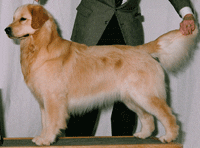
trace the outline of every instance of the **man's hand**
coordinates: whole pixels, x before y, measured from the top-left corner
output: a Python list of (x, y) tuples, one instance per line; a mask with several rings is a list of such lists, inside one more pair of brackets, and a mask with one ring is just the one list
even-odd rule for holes
[(181, 31), (183, 35), (187, 35), (192, 34), (192, 33), (195, 29), (195, 19), (193, 15), (192, 14), (188, 14), (184, 16), (183, 20), (180, 24), (180, 31)]

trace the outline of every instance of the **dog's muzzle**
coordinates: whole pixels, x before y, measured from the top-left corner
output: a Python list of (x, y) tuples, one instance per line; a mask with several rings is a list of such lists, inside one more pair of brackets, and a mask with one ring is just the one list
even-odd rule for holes
[[(12, 28), (11, 27), (7, 27), (5, 30), (5, 31), (9, 38), (14, 38), (14, 36), (12, 32)], [(28, 35), (30, 34), (26, 34), (21, 37), (17, 37), (19, 38), (22, 38), (30, 36)]]

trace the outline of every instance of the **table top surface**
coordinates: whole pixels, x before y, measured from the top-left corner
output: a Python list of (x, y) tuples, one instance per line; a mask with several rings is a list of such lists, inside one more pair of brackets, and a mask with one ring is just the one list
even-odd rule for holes
[[(121, 137), (121, 136), (119, 137), (73, 137), (69, 138), (69, 137), (58, 138), (56, 142), (52, 145), (55, 146), (72, 146), (89, 145), (87, 146), (96, 145), (124, 145), (144, 144), (162, 144), (160, 145), (164, 144), (160, 142), (157, 138), (153, 138), (141, 139), (131, 136)], [(37, 146), (33, 143), (32, 142), (32, 138), (4, 138), (3, 145), (1, 145), (7, 147), (18, 146)], [(172, 144), (177, 144), (175, 143), (169, 143)]]

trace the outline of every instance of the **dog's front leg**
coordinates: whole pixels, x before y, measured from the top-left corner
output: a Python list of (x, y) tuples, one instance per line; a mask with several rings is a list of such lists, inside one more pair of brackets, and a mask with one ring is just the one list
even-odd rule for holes
[(59, 133), (61, 128), (62, 129), (65, 129), (66, 127), (66, 119), (68, 116), (67, 112), (66, 105), (63, 101), (64, 99), (51, 97), (45, 100), (44, 101), (44, 109), (41, 110), (42, 114), (42, 120), (43, 128), (40, 136), (35, 137), (33, 140), (34, 143), (36, 143), (36, 145), (49, 145), (54, 142), (55, 142), (56, 137)]
[(41, 111), (42, 125), (42, 130), (40, 135), (33, 138), (32, 142), (36, 143), (38, 145), (42, 145), (39, 143), (42, 143), (41, 138), (42, 140), (44, 136), (45, 138), (46, 129), (45, 116), (45, 111), (43, 107), (40, 107)]

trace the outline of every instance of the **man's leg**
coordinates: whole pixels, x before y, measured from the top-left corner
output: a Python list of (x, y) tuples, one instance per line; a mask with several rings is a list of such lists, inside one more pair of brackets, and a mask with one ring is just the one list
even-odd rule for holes
[(72, 137), (89, 136), (94, 136), (98, 124), (97, 122), (99, 118), (99, 111), (100, 110), (96, 109), (81, 115), (71, 115), (67, 125), (68, 129), (67, 127), (65, 134), (66, 132), (66, 137)]
[(112, 114), (111, 118), (112, 132), (112, 136), (132, 136), (135, 131), (137, 127), (137, 117), (136, 113), (135, 113), (129, 109), (121, 102), (116, 102), (114, 105)]

